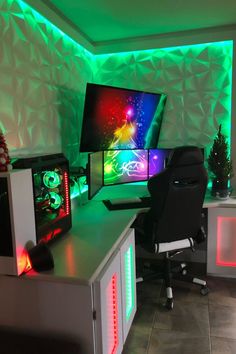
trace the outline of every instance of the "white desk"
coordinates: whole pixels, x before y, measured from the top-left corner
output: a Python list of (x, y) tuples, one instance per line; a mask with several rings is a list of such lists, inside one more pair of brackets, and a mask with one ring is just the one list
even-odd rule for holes
[(58, 335), (78, 341), (82, 347), (82, 354), (110, 354), (113, 349), (116, 354), (121, 353), (136, 310), (135, 261), (134, 233), (130, 226), (135, 218), (136, 210), (124, 210), (113, 213), (108, 211), (102, 202), (95, 199), (80, 207), (73, 205), (73, 227), (67, 234), (51, 246), (55, 266), (52, 271), (38, 274), (32, 271), (22, 277), (8, 276), (0, 276), (0, 325), (36, 332), (42, 335)]
[[(132, 209), (109, 212), (101, 201), (105, 199), (139, 196), (143, 196), (147, 194), (146, 184), (129, 184), (120, 186), (104, 187), (94, 199), (79, 207), (73, 200), (73, 227), (66, 235), (51, 246), (55, 264), (53, 271), (37, 274), (31, 272), (22, 277), (6, 276), (0, 276), (0, 324), (45, 333), (54, 333), (73, 338), (82, 344), (84, 354), (110, 354), (115, 345), (117, 354), (121, 353), (122, 349), (136, 310), (136, 304), (135, 279), (130, 276), (135, 268), (135, 257), (129, 252), (134, 249), (134, 235), (130, 228), (136, 214), (141, 209)], [(236, 267), (231, 265), (236, 261), (235, 249), (236, 211), (236, 198), (225, 201), (214, 200), (209, 197), (205, 199), (204, 207), (208, 209), (208, 243), (207, 272), (214, 275), (235, 276)], [(218, 244), (227, 245), (227, 250), (234, 249), (235, 261), (230, 260), (230, 264), (226, 264), (227, 251), (223, 252), (223, 261), (217, 249)], [(111, 310), (116, 313), (114, 318), (109, 317)], [(220, 265), (215, 264), (220, 261), (225, 263)], [(226, 233), (227, 243), (223, 236)], [(230, 241), (234, 247), (230, 246)]]

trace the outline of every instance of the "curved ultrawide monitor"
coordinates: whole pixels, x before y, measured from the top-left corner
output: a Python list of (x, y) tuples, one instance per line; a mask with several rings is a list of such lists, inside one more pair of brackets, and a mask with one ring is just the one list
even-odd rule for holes
[(160, 173), (165, 167), (165, 163), (172, 149), (153, 149), (147, 150), (143, 149), (141, 150), (126, 150), (104, 151), (104, 185), (111, 185), (124, 183), (133, 182), (145, 181), (155, 174)]
[(82, 129), (80, 147), (80, 152), (87, 152), (111, 150), (149, 149), (153, 148), (157, 148), (164, 108), (166, 100), (166, 95), (157, 93), (151, 93), (128, 89), (88, 83), (86, 90)]

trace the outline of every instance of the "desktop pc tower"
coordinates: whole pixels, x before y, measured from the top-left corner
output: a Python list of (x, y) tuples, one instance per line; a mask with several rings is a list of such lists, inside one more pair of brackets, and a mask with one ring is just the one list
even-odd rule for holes
[(44, 241), (45, 242), (50, 242), (56, 239), (70, 229), (72, 224), (71, 217), (70, 189), (69, 176), (69, 162), (61, 152), (56, 154), (44, 155), (28, 157), (21, 157), (12, 162), (14, 168), (19, 168), (23, 169), (32, 168), (32, 179), (36, 228), (36, 239), (37, 243)]

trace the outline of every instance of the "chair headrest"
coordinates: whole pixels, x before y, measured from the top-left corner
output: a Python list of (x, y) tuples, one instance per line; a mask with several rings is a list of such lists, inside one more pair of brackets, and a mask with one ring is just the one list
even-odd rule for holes
[(200, 164), (204, 162), (204, 158), (201, 149), (195, 146), (181, 146), (173, 149), (169, 156), (168, 162), (167, 163), (167, 167), (173, 167), (191, 165)]

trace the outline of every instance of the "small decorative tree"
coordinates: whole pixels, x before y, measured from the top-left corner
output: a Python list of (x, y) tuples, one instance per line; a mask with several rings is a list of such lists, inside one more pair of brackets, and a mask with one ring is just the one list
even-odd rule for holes
[(0, 130), (0, 172), (10, 171), (12, 168), (12, 164), (11, 166), (9, 154), (7, 146), (5, 139), (5, 137), (1, 129)]
[(215, 192), (213, 191), (224, 190), (228, 190), (229, 179), (233, 177), (233, 166), (229, 156), (228, 148), (228, 144), (226, 140), (226, 137), (222, 134), (221, 129), (221, 125), (220, 125), (216, 136), (213, 143), (208, 159), (207, 160), (210, 173), (211, 172), (213, 180), (212, 189), (214, 196)]

